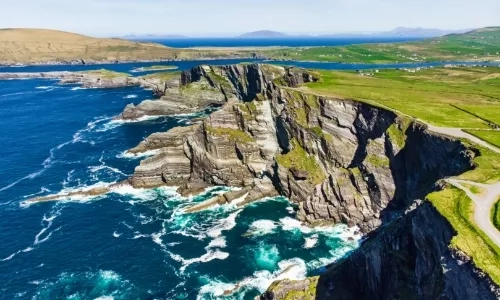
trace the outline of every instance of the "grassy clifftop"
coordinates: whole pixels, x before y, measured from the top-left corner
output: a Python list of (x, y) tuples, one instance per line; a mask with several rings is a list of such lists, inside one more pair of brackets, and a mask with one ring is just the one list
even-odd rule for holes
[(149, 60), (183, 58), (196, 58), (206, 56), (230, 56), (236, 53), (231, 50), (209, 51), (200, 51), (189, 49), (176, 49), (153, 43), (144, 43), (128, 41), (119, 39), (101, 38), (95, 38), (68, 32), (40, 29), (0, 29), (0, 63), (5, 64), (63, 61), (69, 61), (78, 59), (100, 61), (131, 60)]
[(475, 129), (490, 129), (494, 126), (500, 124), (500, 67), (471, 67), (469, 68), (438, 68), (415, 70), (392, 70), (366, 71), (362, 73), (358, 73), (351, 71), (319, 71), (322, 80), (305, 85), (302, 89), (315, 93), (363, 101), (380, 106), (387, 107), (438, 126)]

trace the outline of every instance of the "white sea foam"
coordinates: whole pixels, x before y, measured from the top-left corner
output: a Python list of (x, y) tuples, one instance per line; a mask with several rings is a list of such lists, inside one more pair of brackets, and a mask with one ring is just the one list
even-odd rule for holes
[(236, 226), (236, 219), (238, 215), (242, 210), (240, 209), (230, 214), (227, 218), (219, 220), (216, 225), (209, 229), (206, 233), (207, 236), (214, 238), (219, 236), (223, 233), (221, 232), (224, 231), (230, 230)]
[(100, 172), (98, 171), (104, 170), (108, 170), (114, 173), (119, 174), (125, 176), (129, 176), (129, 175), (124, 173), (118, 169), (113, 167), (108, 166), (103, 163), (101, 165), (97, 166), (88, 166), (89, 171), (93, 173)]
[(115, 230), (113, 233), (113, 237), (118, 238), (123, 234), (121, 233), (117, 233)]
[(199, 257), (190, 259), (186, 259), (179, 255), (168, 252), (171, 258), (176, 261), (180, 262), (182, 265), (180, 269), (181, 273), (185, 273), (184, 272), (189, 265), (196, 263), (203, 263), (211, 261), (215, 259), (221, 260), (225, 260), (228, 256), (229, 258), (229, 253), (221, 251), (217, 249), (215, 250), (208, 250), (207, 253), (206, 253)]
[(32, 247), (27, 247), (27, 248), (20, 250), (17, 251), (13, 253), (7, 257), (3, 259), (0, 260), (1, 261), (8, 261), (14, 258), (17, 254), (29, 252), (35, 249)]
[(219, 280), (208, 280), (210, 281), (207, 285), (202, 286), (197, 296), (197, 300), (206, 299), (212, 297), (221, 297), (229, 293), (234, 299), (238, 293), (240, 299), (246, 299), (245, 294), (248, 290), (256, 289), (262, 293), (270, 286), (273, 281), (286, 279), (295, 280), (300, 280), (306, 277), (307, 268), (305, 263), (302, 259), (296, 258), (286, 260), (280, 261), (278, 264), (278, 270), (272, 272), (265, 270), (261, 271), (257, 271), (251, 276), (243, 278), (241, 281), (234, 283), (225, 283)]
[(318, 240), (318, 235), (316, 234), (310, 237), (305, 237), (305, 243), (303, 247), (304, 248), (308, 249), (312, 248), (317, 244)]
[(0, 187), (0, 192), (11, 188), (20, 182), (24, 180), (31, 179), (33, 179), (38, 176), (42, 174), (45, 170), (45, 168), (43, 168), (24, 177), (19, 179), (12, 183), (1, 188)]
[(277, 227), (276, 223), (270, 220), (257, 220), (252, 223), (247, 233), (254, 236), (260, 236), (268, 234), (273, 233)]
[(223, 236), (219, 237), (218, 237), (210, 241), (209, 245), (206, 247), (204, 248), (207, 250), (211, 248), (225, 248), (226, 246), (226, 241), (225, 237), (221, 237)]
[(131, 204), (134, 205), (139, 202), (142, 202), (156, 200), (160, 197), (174, 197), (180, 195), (176, 191), (178, 187), (162, 187), (151, 189), (135, 188), (127, 184), (119, 185), (111, 188), (110, 192), (121, 195), (125, 195), (140, 201), (127, 201)]
[(156, 149), (154, 150), (150, 150), (138, 153), (131, 153), (127, 151), (125, 151), (117, 155), (117, 159), (118, 158), (135, 159), (153, 156), (158, 155), (156, 154), (160, 153), (160, 149)]
[(23, 196), (25, 198), (31, 198), (37, 195), (40, 195), (41, 194), (50, 192), (50, 190), (44, 187), (43, 187), (39, 189), (41, 190), (40, 191), (35, 193)]
[(125, 99), (133, 99), (138, 97), (138, 95), (134, 94), (130, 94), (123, 97)]
[(281, 226), (283, 230), (288, 231), (298, 230), (305, 234), (313, 232), (311, 228), (305, 226), (299, 221), (290, 217), (286, 217), (280, 219)]
[(34, 88), (36, 89), (47, 90), (51, 90), (57, 88), (56, 86), (38, 86)]

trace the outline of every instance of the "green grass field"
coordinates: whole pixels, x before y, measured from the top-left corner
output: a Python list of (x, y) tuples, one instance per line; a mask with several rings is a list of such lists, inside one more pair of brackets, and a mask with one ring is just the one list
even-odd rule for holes
[(476, 129), (491, 129), (490, 122), (500, 124), (500, 81), (496, 80), (500, 75), (500, 67), (471, 67), (469, 68), (438, 68), (424, 69), (411, 73), (404, 70), (381, 70), (377, 73), (373, 71), (364, 71), (374, 76), (361, 76), (353, 71), (319, 71), (321, 81), (304, 85), (301, 89), (312, 93), (358, 100), (396, 110), (412, 117), (420, 119), (436, 126)]
[(466, 132), (471, 134), (495, 146), (500, 148), (500, 131), (486, 130), (465, 130)]
[(402, 43), (376, 44), (368, 44), (330, 47), (308, 47), (275, 49), (261, 52), (266, 56), (276, 59), (318, 61), (352, 63), (379, 63), (412, 62), (453, 60), (458, 61), (469, 61), (500, 60), (500, 27), (492, 27), (475, 30), (465, 34), (455, 34), (437, 38), (428, 39), (421, 41)]
[(109, 79), (113, 78), (124, 77), (130, 77), (131, 75), (127, 73), (122, 72), (118, 72), (112, 71), (105, 69), (99, 69), (101, 70), (97, 70), (83, 71), (82, 73), (92, 74), (95, 75), (100, 76), (104, 78), (109, 78)]
[(449, 187), (441, 191), (429, 194), (427, 198), (443, 216), (445, 216), (457, 232), (451, 242), (452, 247), (464, 251), (468, 256), (472, 258), (477, 267), (478, 267), (490, 275), (494, 282), (500, 285), (500, 248), (483, 233), (475, 224), (473, 220), (473, 202), (468, 198), (464, 192), (453, 187)]

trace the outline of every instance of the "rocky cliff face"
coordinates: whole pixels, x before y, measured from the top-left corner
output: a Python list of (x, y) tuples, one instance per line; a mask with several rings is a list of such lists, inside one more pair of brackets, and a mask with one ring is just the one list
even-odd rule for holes
[[(277, 282), (260, 298), (264, 300), (279, 299), (337, 299), (341, 300), (362, 299), (384, 300), (391, 299), (496, 299), (500, 296), (498, 288), (480, 271), (476, 269), (468, 257), (447, 247), (455, 234), (454, 230), (429, 202), (417, 202), (400, 218), (380, 230), (349, 256), (330, 267), (325, 274), (302, 281), (285, 281)], [(309, 290), (315, 291), (312, 297), (305, 293)]]
[[(190, 209), (196, 211), (209, 205), (237, 200), (239, 205), (267, 196), (284, 195), (300, 206), (296, 216), (301, 220), (313, 224), (326, 222), (356, 225), (366, 234), (378, 229), (382, 232), (372, 243), (367, 243), (346, 261), (335, 267), (339, 272), (329, 271), (328, 276), (320, 279), (326, 300), (342, 288), (342, 299), (384, 299), (405, 299), (404, 295), (414, 295), (411, 299), (458, 298), (466, 291), (472, 296), (489, 295), (468, 266), (457, 267), (456, 271), (444, 273), (441, 262), (451, 266), (460, 262), (447, 250), (453, 231), (443, 218), (427, 204), (404, 215), (405, 209), (432, 190), (439, 179), (459, 174), (473, 167), (472, 162), (475, 153), (458, 141), (427, 132), (425, 126), (386, 110), (354, 101), (321, 97), (296, 89), (297, 85), (320, 79), (312, 72), (266, 65), (239, 65), (222, 67), (201, 66), (183, 74), (172, 87), (167, 87), (162, 99), (127, 108), (121, 117), (134, 118), (151, 114), (194, 113), (213, 105), (222, 107), (198, 124), (153, 134), (130, 152), (137, 153), (153, 150), (158, 154), (141, 162), (129, 182), (136, 187), (153, 187), (161, 185), (179, 186), (182, 193), (191, 193), (210, 185), (229, 185), (243, 188), (240, 192), (227, 194)], [(276, 300), (285, 294), (279, 285), (265, 297)], [(452, 287), (461, 279), (467, 284), (463, 287)], [(433, 238), (432, 231), (435, 225), (440, 231)], [(345, 272), (349, 274), (344, 280), (340, 274)], [(396, 280), (394, 287), (389, 283)]]

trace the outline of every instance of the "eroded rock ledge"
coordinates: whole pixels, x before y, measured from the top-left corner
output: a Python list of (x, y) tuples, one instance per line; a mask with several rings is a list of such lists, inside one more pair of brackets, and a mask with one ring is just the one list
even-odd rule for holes
[[(429, 132), (424, 125), (371, 105), (345, 99), (328, 98), (310, 94), (295, 88), (300, 84), (321, 79), (314, 72), (268, 65), (253, 64), (216, 67), (199, 66), (165, 83), (161, 90), (162, 98), (127, 107), (120, 118), (133, 119), (148, 115), (165, 115), (200, 112), (211, 106), (220, 106), (219, 110), (192, 126), (175, 128), (165, 133), (155, 133), (129, 152), (136, 154), (154, 150), (157, 154), (142, 161), (128, 182), (136, 188), (149, 188), (166, 185), (177, 186), (182, 194), (196, 193), (208, 186), (221, 185), (240, 187), (241, 191), (230, 193), (188, 209), (193, 212), (213, 204), (237, 201), (239, 205), (268, 196), (283, 195), (298, 204), (297, 218), (308, 223), (346, 223), (360, 228), (363, 233), (373, 235), (346, 260), (336, 264), (319, 281), (316, 299), (369, 299), (463, 299), (462, 294), (474, 299), (492, 299), (494, 292), (485, 288), (489, 283), (476, 274), (471, 263), (464, 263), (447, 248), (454, 233), (446, 220), (427, 203), (416, 209), (413, 204), (437, 187), (436, 183), (445, 177), (457, 175), (474, 168), (472, 161), (477, 152), (454, 139)], [(263, 299), (282, 299), (291, 295), (298, 299), (307, 299), (309, 288), (319, 280), (312, 278), (302, 282), (277, 282)]]
[[(130, 152), (136, 152), (156, 149), (158, 154), (141, 162), (130, 181), (135, 187), (152, 187), (162, 185), (180, 186), (180, 192), (187, 193), (209, 185), (229, 185), (243, 188), (244, 192), (237, 195), (240, 201), (252, 201), (266, 195), (282, 194), (299, 205), (298, 219), (312, 224), (325, 222), (357, 225), (363, 232), (373, 234), (365, 244), (346, 260), (334, 265), (325, 276), (300, 282), (277, 282), (262, 299), (280, 299), (296, 295), (295, 299), (305, 299), (311, 285), (317, 284), (319, 290), (309, 299), (365, 299), (462, 299), (465, 294), (471, 299), (491, 299), (495, 298), (493, 285), (482, 277), (466, 258), (455, 255), (448, 247), (454, 232), (446, 220), (427, 203), (418, 208), (407, 209), (432, 190), (440, 179), (460, 174), (474, 167), (472, 161), (477, 152), (456, 140), (427, 131), (426, 126), (383, 109), (350, 100), (321, 97), (295, 89), (296, 85), (320, 79), (312, 72), (265, 65), (239, 65), (223, 67), (200, 67), (184, 73), (172, 88), (166, 88), (164, 98), (149, 104), (163, 114), (196, 112), (215, 104), (222, 107), (198, 124), (152, 135)], [(215, 203), (224, 203), (232, 201), (220, 196), (190, 209), (195, 211)], [(152, 113), (142, 105), (127, 108), (133, 117)], [(181, 93), (191, 88), (194, 96), (185, 98)]]
[(154, 78), (132, 77), (125, 73), (121, 73), (105, 70), (95, 70), (91, 71), (72, 72), (66, 71), (42, 72), (24, 72), (0, 73), (0, 80), (15, 79), (54, 79), (59, 80), (59, 84), (78, 84), (85, 88), (115, 88), (131, 86), (141, 86), (152, 89), (154, 93), (158, 93), (158, 90), (164, 83)]

